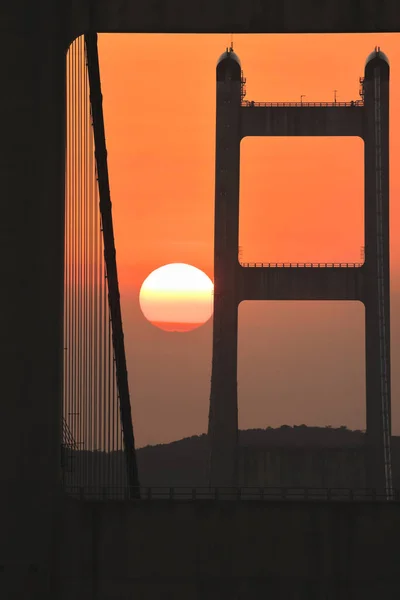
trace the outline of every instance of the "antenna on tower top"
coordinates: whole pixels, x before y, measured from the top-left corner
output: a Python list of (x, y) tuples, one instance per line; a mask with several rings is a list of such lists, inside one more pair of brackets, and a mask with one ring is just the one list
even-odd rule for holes
[(230, 50), (232, 53), (233, 49), (233, 33), (231, 33), (230, 40)]

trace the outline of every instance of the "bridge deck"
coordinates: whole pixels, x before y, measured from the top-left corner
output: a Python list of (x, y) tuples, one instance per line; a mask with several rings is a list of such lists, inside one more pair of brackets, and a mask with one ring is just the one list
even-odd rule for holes
[(65, 509), (61, 532), (62, 540), (58, 579), (63, 600), (83, 600), (94, 597), (98, 600), (142, 598), (148, 600), (167, 598), (178, 600), (231, 600), (269, 598), (298, 600), (306, 598), (368, 600), (400, 597), (400, 581), (398, 575), (398, 541), (400, 534), (400, 512), (397, 502), (230, 502), (176, 502), (151, 500), (140, 502), (69, 502)]

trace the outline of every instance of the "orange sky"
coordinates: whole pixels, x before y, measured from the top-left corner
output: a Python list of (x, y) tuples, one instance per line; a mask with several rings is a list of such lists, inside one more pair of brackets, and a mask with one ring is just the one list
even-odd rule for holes
[[(141, 315), (138, 302), (140, 284), (152, 270), (168, 262), (188, 262), (212, 276), (215, 130), (215, 64), (231, 39), (225, 35), (100, 35), (99, 44), (111, 191), (135, 431), (138, 445), (163, 442), (207, 431), (212, 324), (187, 334), (170, 334), (154, 329)], [(352, 428), (365, 426), (363, 307), (356, 303), (245, 303), (240, 307), (239, 354), (239, 419), (241, 428), (286, 424), (346, 425)], [(358, 261), (363, 240), (363, 146), (361, 140), (350, 138), (248, 138), (242, 142), (240, 240), (243, 261)], [(394, 235), (400, 224), (397, 199), (400, 186), (400, 171), (395, 167), (400, 158), (400, 123), (394, 107), (400, 106), (400, 70), (397, 59), (400, 48), (396, 35), (233, 36), (247, 81), (247, 98), (262, 101), (298, 101), (303, 93), (306, 101), (332, 101), (336, 88), (338, 101), (358, 99), (359, 77), (363, 75), (365, 57), (378, 44), (391, 60), (391, 183), (392, 369), (400, 357), (400, 244)], [(400, 383), (394, 372), (392, 390), (394, 431), (400, 434), (400, 412), (396, 406)]]

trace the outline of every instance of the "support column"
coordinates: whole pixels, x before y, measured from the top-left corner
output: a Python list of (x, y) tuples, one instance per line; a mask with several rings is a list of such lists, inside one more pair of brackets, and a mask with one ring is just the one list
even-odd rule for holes
[(231, 486), (237, 484), (238, 417), (237, 394), (237, 361), (238, 307), (237, 286), (238, 264), (239, 193), (240, 147), (241, 66), (238, 58), (232, 51), (228, 51), (221, 56), (217, 66), (216, 162), (215, 185), (214, 311), (213, 350), (210, 407), (208, 435), (210, 447), (210, 486)]
[(60, 4), (51, 0), (21, 0), (1, 7), (2, 22), (6, 24), (0, 39), (1, 72), (7, 80), (0, 96), (0, 112), (3, 118), (0, 139), (1, 213), (0, 232), (2, 292), (0, 296), (0, 357), (1, 379), (0, 456), (0, 598), (18, 600), (56, 600), (53, 563), (61, 502), (60, 465), (63, 343), (64, 158), (65, 42)]
[(365, 261), (366, 276), (365, 283), (366, 388), (367, 470), (367, 485), (381, 493), (390, 492), (392, 486), (390, 444), (391, 429), (390, 374), (390, 296), (389, 251), (389, 64), (385, 55), (378, 50), (368, 57), (365, 70), (364, 89), (365, 111)]

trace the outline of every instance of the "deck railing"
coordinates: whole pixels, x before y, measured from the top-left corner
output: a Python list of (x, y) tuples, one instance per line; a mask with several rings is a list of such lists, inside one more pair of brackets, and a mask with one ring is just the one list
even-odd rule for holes
[(256, 262), (240, 262), (240, 265), (245, 268), (358, 268), (362, 267), (364, 263), (344, 263), (334, 262), (325, 263), (307, 262), (294, 263), (286, 262), (272, 263)]
[(260, 102), (245, 100), (241, 103), (243, 107), (314, 107), (357, 107), (361, 107), (365, 105), (362, 100), (351, 101), (345, 102)]
[[(136, 496), (142, 501), (150, 500), (197, 501), (203, 500), (212, 501), (220, 500), (261, 501), (343, 501), (347, 502), (360, 501), (393, 501), (400, 502), (400, 490), (394, 490), (389, 498), (385, 493), (378, 493), (373, 489), (290, 487), (229, 487), (152, 486), (138, 488), (134, 490), (140, 494)], [(87, 486), (85, 487), (72, 487), (66, 490), (68, 494), (83, 500), (110, 501), (130, 500), (129, 488), (118, 486)]]

